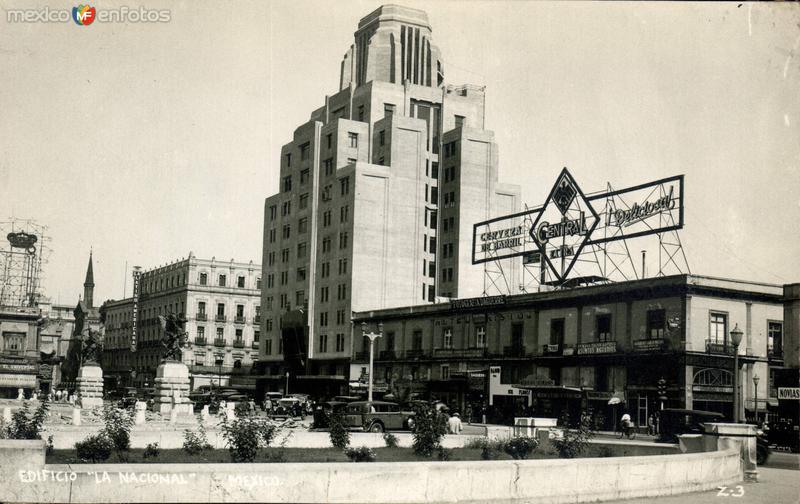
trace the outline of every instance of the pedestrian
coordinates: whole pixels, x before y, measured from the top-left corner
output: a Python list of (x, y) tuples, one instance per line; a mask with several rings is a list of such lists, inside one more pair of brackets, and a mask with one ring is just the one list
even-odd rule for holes
[(252, 398), (248, 400), (248, 408), (251, 415), (254, 415), (255, 413), (255, 404)]
[(627, 435), (631, 427), (631, 416), (627, 413), (629, 412), (625, 411), (622, 416), (621, 419), (621, 431)]
[(449, 433), (459, 435), (463, 429), (463, 426), (458, 412), (455, 412), (447, 421)]
[(268, 415), (272, 415), (272, 409), (273, 405), (271, 399), (267, 397), (264, 403), (265, 411), (266, 411)]
[(655, 435), (655, 418), (653, 414), (650, 414), (649, 418), (648, 419), (648, 434), (652, 436)]
[(468, 424), (471, 424), (471, 422), (473, 411), (472, 406), (471, 404), (467, 404), (465, 411), (466, 416), (466, 420)]

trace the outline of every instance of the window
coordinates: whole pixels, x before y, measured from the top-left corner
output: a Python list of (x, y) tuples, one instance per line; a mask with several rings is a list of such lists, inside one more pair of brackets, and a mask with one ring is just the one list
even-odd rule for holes
[(281, 250), (282, 256), (282, 263), (285, 263), (289, 261), (290, 253), (288, 248), (285, 248)]
[(241, 341), (242, 339), (243, 334), (243, 330), (241, 329), (236, 329), (235, 332), (235, 339)]
[(412, 350), (418, 351), (422, 350), (422, 330), (415, 330), (412, 335)]
[(395, 104), (385, 103), (384, 106), (384, 116), (390, 116), (394, 114), (395, 110)]
[(272, 353), (272, 340), (270, 339), (265, 341), (265, 354), (267, 355), (271, 355)]
[(291, 214), (291, 201), (286, 201), (282, 203), (282, 216), (287, 216)]
[(331, 215), (332, 215), (330, 210), (326, 210), (323, 214), (323, 227), (329, 227), (331, 224)]
[(436, 265), (435, 261), (431, 261), (428, 265), (428, 276), (432, 278), (435, 278), (436, 270)]
[(336, 321), (337, 325), (342, 325), (344, 324), (346, 320), (345, 315), (345, 310), (341, 309), (337, 311), (337, 317)]
[[(710, 327), (709, 340), (714, 343), (723, 344), (727, 342), (727, 313), (710, 312)], [(661, 337), (663, 337), (663, 331)]]
[(330, 149), (331, 149), (332, 145), (332, 133), (331, 135), (330, 133), (326, 135), (326, 140), (327, 148)]
[(321, 265), (321, 278), (326, 278), (329, 276), (330, 272), (330, 263), (328, 262), (323, 262)]
[(281, 274), (280, 283), (281, 285), (285, 285), (288, 284), (288, 271), (282, 271)]
[(427, 299), (430, 303), (435, 301), (435, 287), (433, 284), (428, 286), (428, 292)]
[(271, 318), (265, 320), (265, 327), (267, 331), (271, 331), (273, 328), (273, 319)]
[(329, 287), (326, 286), (321, 288), (320, 293), (320, 303), (324, 303), (328, 302), (329, 298)]
[(476, 348), (486, 348), (486, 331), (485, 326), (481, 325), (476, 326)]
[(285, 176), (283, 179), (283, 192), (287, 192), (291, 191), (292, 187), (292, 177), (290, 176)]
[(207, 285), (208, 277), (207, 273), (200, 273), (199, 278), (199, 283), (204, 286)]
[(391, 351), (395, 350), (395, 334), (392, 330), (392, 332), (387, 332), (386, 335), (386, 350)]
[(438, 205), (438, 187), (432, 186), (431, 189), (431, 203), (437, 205)]
[(25, 350), (25, 341), (26, 337), (25, 333), (13, 333), (9, 332), (3, 334), (4, 351), (11, 354), (23, 354)]
[(307, 218), (300, 218), (298, 222), (298, 233), (302, 234), (307, 232), (308, 220)]
[(296, 280), (299, 281), (304, 281), (306, 278), (306, 269), (305, 267), (301, 267), (296, 269)]
[(340, 208), (340, 223), (344, 223), (348, 222), (349, 216), (349, 205), (345, 205)]
[(602, 342), (607, 341), (613, 341), (614, 339), (611, 330), (611, 314), (605, 314), (596, 316), (597, 340)]
[(336, 338), (336, 352), (343, 352), (344, 350), (344, 344), (345, 340), (344, 335), (343, 333), (337, 333)]
[(349, 177), (345, 177), (340, 180), (341, 191), (341, 195), (343, 196), (349, 194)]
[(380, 146), (384, 146), (385, 144), (385, 130), (381, 130), (379, 133), (379, 144)]
[(436, 179), (438, 179), (439, 166), (438, 162), (432, 162), (431, 167), (431, 178)]
[(260, 290), (262, 287), (262, 282), (260, 277), (257, 277), (256, 282), (256, 289)]
[(319, 352), (322, 353), (327, 352), (327, 334), (320, 334), (319, 339)]
[(270, 288), (274, 287), (274, 274), (270, 273), (267, 278), (267, 287)]
[[(309, 147), (309, 143), (304, 143), (304, 144), (300, 146), (301, 156), (301, 161), (303, 160), (307, 160), (309, 157), (310, 148)], [(302, 184), (302, 180), (301, 178), (301, 182)]]
[(348, 244), (348, 232), (344, 231), (339, 233), (339, 248), (342, 249), (347, 248)]
[(236, 306), (236, 319), (240, 319), (244, 318), (244, 305), (238, 304)]
[(332, 175), (333, 171), (333, 159), (331, 158), (327, 158), (329, 159), (324, 160), (324, 165), (325, 175), (328, 176)]
[(259, 342), (260, 338), (260, 331), (256, 330), (254, 331), (253, 342)]
[(225, 304), (223, 303), (218, 303), (217, 306), (217, 316), (220, 317), (224, 318), (225, 314)]
[(783, 323), (775, 321), (768, 321), (768, 350), (770, 355), (779, 356), (783, 355), (782, 348), (782, 343)]
[(198, 339), (202, 341), (205, 339), (205, 327), (203, 326), (198, 326), (197, 329), (197, 339)]
[(339, 284), (337, 287), (337, 299), (340, 300), (345, 300), (347, 297), (347, 288), (346, 284)]
[(218, 340), (224, 340), (224, 328), (218, 327), (216, 330), (216, 336)]
[(245, 286), (245, 277), (243, 276), (239, 276), (237, 279), (237, 286), (240, 288), (244, 288)]
[(268, 296), (266, 299), (266, 309), (268, 310), (272, 310), (273, 304), (273, 298), (272, 296)]
[(445, 328), (443, 331), (443, 337), (442, 344), (444, 349), (449, 349), (453, 348), (453, 339), (452, 328)]
[(308, 193), (304, 193), (299, 196), (299, 208), (300, 210), (305, 209), (308, 207), (308, 201), (309, 197)]
[(291, 167), (291, 163), (292, 157), (291, 153), (287, 153), (286, 156), (286, 165), (287, 167)]
[(326, 327), (328, 324), (328, 312), (321, 312), (320, 315), (320, 327)]
[(433, 229), (437, 229), (437, 226), (438, 212), (434, 210), (430, 212), (430, 228)]
[(562, 317), (558, 319), (551, 319), (550, 324), (550, 344), (556, 345), (562, 345), (564, 340), (565, 321)]
[(647, 311), (647, 316), (646, 339), (663, 339), (666, 326), (665, 314), (665, 310), (661, 309)]
[(329, 237), (324, 237), (322, 243), (322, 249), (323, 253), (325, 253), (330, 252), (331, 248), (331, 238)]
[(270, 220), (273, 221), (277, 218), (277, 205), (272, 205), (269, 207), (270, 213)]
[(275, 261), (275, 252), (269, 252), (268, 255), (268, 265), (270, 266), (274, 265)]
[(274, 243), (276, 240), (276, 230), (274, 229), (270, 229), (269, 232), (269, 241), (270, 243)]
[(348, 268), (348, 259), (340, 259), (339, 262), (339, 275), (347, 274)]
[(221, 288), (222, 287), (226, 286), (226, 275), (224, 275), (220, 274), (218, 278), (218, 284)]
[(429, 242), (429, 251), (433, 253), (436, 253), (436, 238), (434, 237), (430, 237)]
[(465, 123), (465, 117), (463, 116), (455, 115), (455, 128), (460, 128), (464, 127)]
[(441, 379), (444, 380), (449, 380), (450, 376), (450, 366), (448, 365), (441, 365)]
[(288, 295), (286, 293), (282, 293), (281, 295), (280, 293), (280, 307), (283, 308), (289, 309)]
[(290, 224), (285, 224), (282, 229), (282, 239), (286, 239), (290, 238), (291, 234)]
[(300, 291), (296, 291), (296, 302), (295, 306), (300, 307), (304, 307), (306, 299), (305, 298), (305, 294), (303, 290), (298, 290)]
[(357, 116), (359, 121), (363, 122), (364, 121), (365, 113), (365, 109), (363, 105), (360, 105), (358, 108), (358, 114)]
[(309, 180), (309, 169), (305, 169), (301, 171), (300, 176), (300, 186), (307, 185), (307, 184)]
[(348, 134), (349, 146), (352, 148), (357, 148), (358, 146), (358, 135), (357, 133), (349, 132)]

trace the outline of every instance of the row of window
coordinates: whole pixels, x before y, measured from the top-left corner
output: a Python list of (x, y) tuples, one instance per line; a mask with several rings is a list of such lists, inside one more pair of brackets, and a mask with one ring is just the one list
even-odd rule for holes
[[(336, 333), (335, 352), (343, 352), (345, 349), (345, 333)], [(328, 352), (328, 336), (325, 332), (319, 335), (319, 352), (324, 353)]]
[[(341, 309), (336, 311), (336, 325), (344, 325), (345, 323), (349, 323), (349, 319), (346, 316), (346, 311), (343, 309)], [(328, 327), (328, 311), (324, 312), (320, 312), (320, 327)]]
[[(207, 302), (203, 301), (199, 301), (197, 307), (197, 316), (202, 317), (207, 315)], [(241, 304), (236, 304), (235, 309), (235, 317), (242, 320), (245, 316), (245, 305)], [(217, 303), (216, 308), (216, 316), (224, 318), (226, 313), (226, 303)], [(261, 311), (260, 305), (255, 305), (255, 314), (256, 318), (260, 317)]]
[[(200, 326), (200, 324), (197, 328), (197, 336), (195, 341), (199, 340), (202, 341), (206, 341), (206, 330), (205, 326)], [(220, 327), (216, 327), (216, 339), (219, 341), (224, 341), (224, 328)], [(235, 342), (243, 342), (243, 329), (235, 329)], [(260, 333), (259, 329), (254, 331), (253, 341), (258, 342), (260, 338)]]
[[(216, 285), (222, 287), (228, 286), (228, 278), (226, 274), (218, 274)], [(201, 286), (205, 286), (209, 285), (209, 277), (207, 272), (200, 272), (198, 281)], [(235, 286), (239, 288), (246, 288), (246, 277), (242, 275), (236, 276), (236, 282)], [(256, 283), (256, 289), (261, 289), (261, 278), (257, 276)]]

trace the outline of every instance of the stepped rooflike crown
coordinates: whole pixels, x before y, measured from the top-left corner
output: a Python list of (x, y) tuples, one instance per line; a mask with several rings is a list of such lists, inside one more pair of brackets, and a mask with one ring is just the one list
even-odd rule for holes
[(341, 72), (340, 90), (351, 84), (357, 87), (374, 80), (401, 84), (407, 81), (413, 84), (430, 87), (440, 87), (443, 82), (443, 68), (438, 47), (432, 44), (431, 30), (426, 12), (420, 10), (391, 4), (382, 6), (360, 20), (355, 36), (355, 42), (344, 56)]

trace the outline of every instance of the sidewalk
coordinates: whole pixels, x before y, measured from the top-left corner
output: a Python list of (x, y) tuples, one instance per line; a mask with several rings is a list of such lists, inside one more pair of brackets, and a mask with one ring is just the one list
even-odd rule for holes
[(726, 487), (721, 487), (715, 490), (670, 496), (611, 501), (606, 502), (624, 504), (707, 504), (731, 501), (742, 504), (759, 504), (763, 503), (780, 504), (800, 504), (800, 479), (797, 472), (793, 470), (762, 467), (759, 471), (759, 481), (755, 483), (744, 482)]

